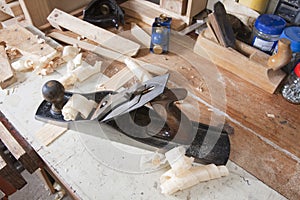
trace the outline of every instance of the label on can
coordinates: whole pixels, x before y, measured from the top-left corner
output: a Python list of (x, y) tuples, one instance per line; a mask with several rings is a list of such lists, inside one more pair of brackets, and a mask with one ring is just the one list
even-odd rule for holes
[(254, 46), (262, 50), (263, 51), (271, 53), (276, 42), (274, 41), (267, 41), (257, 37), (254, 38), (253, 46)]

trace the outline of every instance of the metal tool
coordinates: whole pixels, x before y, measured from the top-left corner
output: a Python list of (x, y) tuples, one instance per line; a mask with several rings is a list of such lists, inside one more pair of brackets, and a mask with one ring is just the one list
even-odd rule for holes
[[(226, 131), (197, 122), (192, 121), (181, 111), (177, 107), (174, 102), (184, 99), (187, 95), (187, 91), (181, 88), (169, 89), (166, 86), (169, 75), (162, 75), (154, 78), (146, 82), (134, 86), (119, 93), (112, 91), (104, 91), (86, 94), (80, 94), (89, 99), (91, 99), (98, 103), (98, 106), (88, 119), (77, 118), (73, 121), (65, 121), (62, 115), (57, 109), (67, 102), (74, 93), (64, 92), (58, 82), (54, 81), (46, 83), (47, 89), (43, 94), (46, 100), (42, 102), (37, 111), (35, 117), (36, 119), (57, 125), (67, 127), (74, 130), (129, 145), (154, 151), (165, 152), (177, 146), (185, 146), (187, 150), (186, 154), (195, 158), (196, 162), (205, 164), (212, 163), (219, 165), (224, 165), (228, 161), (230, 150), (230, 144), (228, 135)], [(209, 137), (216, 138), (215, 142), (206, 142)], [(57, 95), (59, 100), (53, 98), (53, 94)], [(149, 102), (153, 108), (146, 106)], [(59, 90), (56, 94), (57, 87)], [(50, 98), (47, 94), (51, 94)]]
[(88, 5), (83, 11), (83, 20), (87, 21), (93, 24), (103, 28), (114, 27), (118, 28), (119, 27), (119, 23), (124, 24), (124, 13), (122, 9), (120, 8), (115, 0), (92, 0)]

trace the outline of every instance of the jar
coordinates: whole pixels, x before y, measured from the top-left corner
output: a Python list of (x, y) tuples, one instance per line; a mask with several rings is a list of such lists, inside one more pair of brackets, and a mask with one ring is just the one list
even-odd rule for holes
[(288, 101), (295, 104), (300, 104), (300, 64), (299, 62), (293, 71), (289, 76), (282, 89), (282, 96)]
[(286, 25), (286, 24), (285, 20), (281, 17), (276, 15), (268, 14), (264, 14), (259, 16), (256, 20), (253, 28), (252, 41), (252, 45), (257, 48), (271, 55), (274, 49), (275, 48), (280, 36)]

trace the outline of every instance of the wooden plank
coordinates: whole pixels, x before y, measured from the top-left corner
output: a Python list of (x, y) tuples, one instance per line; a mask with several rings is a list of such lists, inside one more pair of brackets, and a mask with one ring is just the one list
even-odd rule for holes
[(18, 171), (4, 161), (4, 160), (1, 155), (0, 158), (0, 177), (1, 177), (11, 184), (11, 185), (17, 189), (21, 189), (22, 187), (26, 185), (26, 181), (25, 180)]
[(96, 42), (102, 46), (125, 55), (133, 56), (136, 55), (140, 47), (140, 45), (134, 42), (124, 38), (102, 28), (96, 26), (84, 21), (70, 15), (58, 9), (54, 9), (48, 17), (47, 19), (54, 28), (61, 29), (58, 27), (62, 27)]
[(32, 162), (28, 164), (33, 165), (37, 164), (35, 165), (41, 166), (43, 165), (43, 161), (41, 159), (35, 151), (31, 146), (20, 134), (5, 117), (1, 111), (0, 112), (0, 120), (1, 122), (17, 142), (25, 151), (29, 156), (32, 161)]
[(9, 61), (6, 53), (5, 48), (3, 45), (0, 45), (0, 87), (3, 89), (7, 88), (9, 86), (15, 82), (16, 82), (16, 77), (15, 79), (14, 74), (13, 72)]
[[(74, 44), (79, 46), (80, 48), (93, 52), (97, 54), (113, 60), (116, 60), (124, 63), (124, 59), (128, 57), (128, 56), (103, 48), (99, 46), (94, 45), (87, 42), (78, 40), (70, 36), (70, 34), (63, 32), (59, 32), (55, 31), (47, 35), (53, 38), (68, 44), (74, 45)], [(155, 65), (148, 63), (146, 63), (140, 60), (132, 58), (132, 59), (140, 64), (143, 68), (151, 73), (158, 75), (166, 74), (169, 71), (164, 68), (157, 66), (159, 65)]]
[(172, 17), (172, 22), (171, 27), (172, 29), (177, 31), (181, 30), (188, 24), (179, 17), (173, 15), (175, 14), (171, 12), (164, 12), (168, 10), (163, 11), (159, 6), (152, 3), (150, 3), (154, 5), (147, 5), (146, 1), (142, 0), (141, 1), (135, 0), (130, 0), (125, 2), (120, 5), (125, 11), (125, 14), (131, 17), (138, 19), (151, 26), (155, 19), (155, 17), (159, 17), (161, 13), (166, 13), (167, 15)]
[(160, 7), (168, 10), (178, 14), (183, 15), (186, 13), (187, 5), (187, 1), (189, 0), (160, 0)]
[(15, 24), (0, 30), (0, 40), (6, 43), (6, 46), (17, 49), (23, 54), (21, 55), (32, 57), (36, 57), (40, 58), (41, 57), (46, 56), (56, 51), (55, 49), (50, 46), (46, 43), (41, 43), (38, 41), (38, 37), (23, 27), (17, 24)]
[(98, 86), (97, 87), (98, 89), (105, 90), (109, 90), (116, 91), (123, 86), (131, 79), (135, 76), (128, 68), (123, 68), (123, 69), (114, 75), (106, 81)]
[(131, 34), (141, 42), (145, 47), (149, 49), (150, 47), (151, 42), (151, 38), (149, 34), (147, 33), (136, 24), (135, 23), (131, 23)]
[(35, 133), (35, 136), (39, 142), (40, 142), (44, 145), (47, 146), (51, 144), (53, 142), (64, 133), (67, 131), (67, 128), (65, 128), (57, 126), (50, 124), (45, 124), (44, 126)]
[(14, 157), (14, 158), (18, 160), (27, 171), (31, 173), (35, 172), (36, 169), (38, 169), (38, 163), (34, 162), (30, 157), (20, 145), (16, 140), (10, 133), (3, 124), (4, 123), (0, 122), (0, 137), (2, 141), (6, 147), (11, 153)]

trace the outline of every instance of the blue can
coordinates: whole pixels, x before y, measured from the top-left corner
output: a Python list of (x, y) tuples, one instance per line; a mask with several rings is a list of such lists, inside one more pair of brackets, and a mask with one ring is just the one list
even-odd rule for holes
[(276, 46), (280, 36), (286, 25), (286, 21), (281, 17), (276, 15), (268, 14), (263, 14), (258, 17), (255, 22), (253, 30), (252, 41), (252, 45), (257, 48), (269, 54), (272, 54)]

